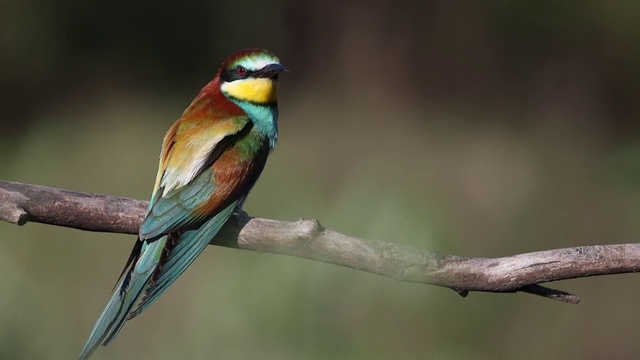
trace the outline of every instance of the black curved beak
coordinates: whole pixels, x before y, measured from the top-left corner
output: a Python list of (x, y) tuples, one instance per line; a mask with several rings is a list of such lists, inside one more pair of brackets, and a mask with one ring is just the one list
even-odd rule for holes
[(278, 74), (281, 72), (288, 72), (288, 69), (284, 66), (280, 64), (274, 63), (275, 64), (270, 64), (259, 70), (255, 71), (254, 70), (253, 76), (259, 78), (269, 78), (276, 79)]

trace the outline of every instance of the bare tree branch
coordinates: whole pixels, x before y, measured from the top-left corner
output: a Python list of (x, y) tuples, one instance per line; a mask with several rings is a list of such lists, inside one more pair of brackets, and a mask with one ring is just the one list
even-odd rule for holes
[[(420, 248), (399, 244), (367, 240), (342, 234), (322, 227), (317, 220), (303, 220), (292, 222), (253, 218), (243, 213), (235, 215), (219, 236), (212, 240), (212, 244), (227, 247), (301, 257), (361, 270), (403, 281), (430, 284), (450, 288), (465, 296), (471, 291), (496, 292), (525, 292), (569, 303), (578, 303), (580, 298), (571, 294), (538, 285), (546, 282), (583, 277), (636, 272), (640, 271), (640, 244), (628, 244), (585, 246), (528, 253), (499, 258), (474, 258), (436, 254)], [(0, 180), (0, 219), (22, 226), (29, 221), (94, 231), (137, 234), (148, 202), (127, 198), (78, 192)]]

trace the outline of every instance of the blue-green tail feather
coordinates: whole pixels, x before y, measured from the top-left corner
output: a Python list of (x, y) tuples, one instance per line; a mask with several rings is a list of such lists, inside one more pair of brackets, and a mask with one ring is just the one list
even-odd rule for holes
[(83, 349), (79, 359), (83, 360), (88, 358), (100, 345), (106, 345), (116, 337), (127, 319), (129, 313), (143, 293), (152, 276), (157, 264), (153, 259), (159, 260), (166, 240), (166, 236), (153, 243), (149, 244), (145, 243), (141, 248), (137, 243), (133, 252), (140, 251), (140, 254), (132, 254), (128, 263), (131, 267), (129, 271), (125, 267), (125, 273), (118, 282), (107, 305), (97, 321)]
[(193, 262), (209, 243), (227, 221), (240, 201), (239, 199), (229, 205), (215, 216), (203, 224), (199, 229), (186, 232), (180, 236), (176, 244), (170, 251), (168, 256), (161, 266), (161, 270), (156, 273), (153, 281), (142, 300), (136, 309), (130, 314), (130, 318), (137, 316), (152, 304)]
[[(139, 255), (133, 255), (128, 262), (133, 269), (125, 270), (125, 274), (118, 282), (110, 300), (96, 323), (80, 356), (80, 360), (85, 360), (101, 345), (106, 345), (116, 337), (126, 321), (133, 318), (141, 313), (146, 309), (192, 264), (195, 259), (206, 247), (212, 238), (216, 235), (232, 214), (234, 210), (241, 200), (237, 200), (229, 205), (215, 216), (204, 223), (200, 228), (186, 232), (173, 239), (169, 236), (165, 236), (156, 241), (150, 243), (146, 242), (140, 247), (136, 245), (140, 251)], [(175, 241), (175, 245), (167, 242)], [(132, 310), (137, 303), (136, 309)]]

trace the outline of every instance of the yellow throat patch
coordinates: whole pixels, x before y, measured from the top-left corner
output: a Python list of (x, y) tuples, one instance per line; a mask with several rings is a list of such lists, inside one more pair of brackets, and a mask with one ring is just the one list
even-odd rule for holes
[(225, 83), (221, 86), (221, 90), (230, 97), (243, 101), (247, 101), (260, 104), (268, 104), (275, 103), (277, 99), (277, 83), (269, 78), (246, 78), (248, 79), (238, 80), (231, 82)]

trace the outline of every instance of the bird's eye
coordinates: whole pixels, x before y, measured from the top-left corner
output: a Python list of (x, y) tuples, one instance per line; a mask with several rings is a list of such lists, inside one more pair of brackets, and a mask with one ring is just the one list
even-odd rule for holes
[(247, 76), (247, 69), (240, 65), (236, 67), (236, 72), (238, 76), (243, 77)]

